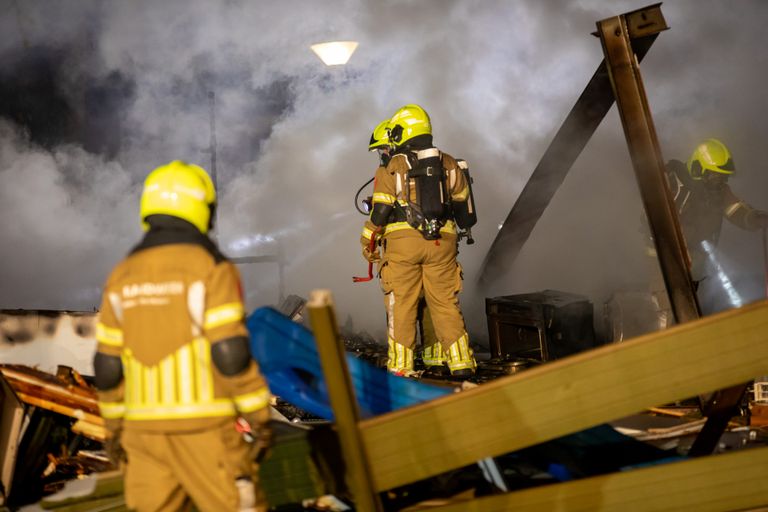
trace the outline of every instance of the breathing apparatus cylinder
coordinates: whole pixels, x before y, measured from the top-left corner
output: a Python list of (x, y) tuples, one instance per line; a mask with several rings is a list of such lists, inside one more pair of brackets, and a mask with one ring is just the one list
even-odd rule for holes
[[(441, 155), (437, 148), (429, 148), (417, 152), (414, 158), (410, 158), (411, 168), (407, 173), (406, 184), (403, 188), (406, 194), (406, 201), (408, 205), (406, 209), (406, 220), (413, 227), (420, 230), (425, 239), (430, 240), (440, 239), (440, 230), (450, 216), (450, 196), (447, 189)], [(415, 198), (411, 196), (411, 183), (415, 186)]]
[(466, 161), (462, 159), (457, 159), (457, 163), (463, 174), (469, 190), (468, 198), (466, 202), (466, 208), (464, 209), (459, 207), (459, 203), (454, 203), (454, 216), (458, 226), (462, 229), (469, 229), (477, 223), (477, 216), (476, 212), (472, 185), (473, 181)]
[(466, 238), (468, 246), (474, 243), (471, 232), (471, 227), (475, 225), (477, 221), (472, 185), (473, 180), (470, 174), (467, 162), (462, 159), (457, 159), (457, 163), (460, 169), (463, 174), (469, 190), (467, 201), (463, 202), (452, 202), (453, 216), (455, 221), (460, 230), (459, 234), (459, 238)]

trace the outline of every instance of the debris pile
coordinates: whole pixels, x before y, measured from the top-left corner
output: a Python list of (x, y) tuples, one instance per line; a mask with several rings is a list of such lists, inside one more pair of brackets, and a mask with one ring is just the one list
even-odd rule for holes
[(62, 488), (67, 481), (92, 473), (114, 469), (101, 450), (105, 434), (103, 421), (98, 412), (95, 390), (87, 380), (72, 368), (61, 366), (55, 376), (29, 367), (17, 365), (0, 365), (0, 378), (2, 389), (3, 427), (0, 441), (2, 461), (2, 501), (12, 506), (33, 502)]

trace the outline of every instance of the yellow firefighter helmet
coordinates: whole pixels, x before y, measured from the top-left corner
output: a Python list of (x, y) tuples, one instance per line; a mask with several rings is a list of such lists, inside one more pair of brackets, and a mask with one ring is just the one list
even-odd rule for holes
[(734, 173), (735, 169), (731, 154), (727, 147), (720, 141), (712, 138), (706, 140), (697, 146), (693, 152), (687, 163), (687, 168), (689, 173), (694, 180), (701, 180), (705, 172), (712, 172), (724, 175), (729, 175)]
[(432, 131), (430, 118), (426, 111), (419, 105), (409, 104), (399, 109), (392, 117), (389, 124), (389, 141), (397, 147), (404, 145), (408, 141), (420, 135), (431, 135)]
[(214, 185), (208, 173), (202, 168), (196, 165), (177, 160), (154, 169), (146, 178), (140, 204), (140, 213), (143, 229), (148, 231), (149, 227), (146, 221), (148, 216), (159, 214), (174, 216), (190, 222), (204, 234), (208, 232), (211, 226), (211, 219), (212, 211), (216, 201), (216, 193)]
[(373, 131), (369, 143), (369, 151), (374, 151), (377, 149), (382, 149), (389, 146), (389, 140), (388, 125), (390, 120), (386, 119), (377, 125)]

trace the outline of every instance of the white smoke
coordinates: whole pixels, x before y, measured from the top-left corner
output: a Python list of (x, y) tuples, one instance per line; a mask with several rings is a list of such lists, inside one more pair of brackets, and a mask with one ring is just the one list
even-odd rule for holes
[[(28, 0), (9, 2), (10, 15), (0, 18), (0, 52), (9, 62), (22, 63), (38, 51), (60, 52), (63, 64), (56, 82), (76, 113), (77, 126), (95, 131), (85, 109), (87, 85), (118, 76), (127, 86), (119, 114), (100, 136), (118, 140), (119, 150), (108, 156), (84, 150), (76, 137), (65, 144), (38, 145), (24, 135), (24, 120), (4, 121), (0, 132), (0, 212), (5, 220), (0, 237), (0, 308), (90, 309), (98, 305), (99, 289), (110, 267), (139, 239), (137, 198), (142, 178), (154, 167), (180, 157), (210, 168), (210, 94), (215, 93), (220, 208), (217, 235), (223, 250), (237, 257), (281, 252), (286, 258), (284, 291), (306, 296), (313, 287), (333, 290), (340, 319), (352, 315), (356, 327), (383, 332), (383, 309), (377, 284), (352, 284), (351, 276), (366, 273), (358, 242), (363, 217), (353, 210), (353, 194), (372, 174), (377, 160), (365, 150), (371, 129), (405, 103), (421, 103), (432, 116), (436, 143), (449, 153), (470, 161), (481, 224), (473, 231), (477, 244), (460, 249), (467, 281), (462, 299), (472, 331), (485, 335), (483, 300), (473, 287), (485, 252), (536, 163), (602, 58), (599, 40), (590, 35), (599, 19), (645, 6), (636, 2), (443, 1), (223, 1), (105, 2)], [(760, 146), (768, 131), (762, 82), (766, 67), (766, 37), (762, 25), (768, 5), (756, 0), (731, 6), (712, 1), (685, 0), (661, 6), (672, 29), (661, 34), (643, 63), (644, 79), (666, 157), (685, 158), (700, 137), (719, 136), (732, 147), (742, 176), (732, 182), (734, 190), (757, 207), (765, 208), (766, 177), (749, 169), (761, 169)], [(510, 272), (497, 283), (499, 295), (551, 288), (587, 295), (599, 303), (610, 291), (647, 279), (639, 225), (642, 211), (615, 108), (575, 165)], [(242, 265), (250, 308), (277, 301), (278, 282), (274, 263)], [(331, 39), (357, 39), (361, 44), (346, 67), (326, 69), (309, 50), (309, 44)], [(756, 257), (742, 259), (744, 271), (760, 271)], [(2, 84), (22, 79), (0, 73)], [(758, 239), (746, 239), (758, 256)]]

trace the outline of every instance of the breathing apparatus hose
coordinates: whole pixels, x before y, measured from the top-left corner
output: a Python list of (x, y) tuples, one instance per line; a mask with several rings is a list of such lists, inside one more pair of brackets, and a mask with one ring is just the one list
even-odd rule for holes
[(374, 176), (363, 184), (360, 188), (355, 195), (354, 203), (356, 208), (358, 212), (366, 216), (368, 216), (370, 212), (366, 212), (362, 210), (359, 206), (359, 196), (363, 189), (372, 182), (375, 178), (375, 176)]

